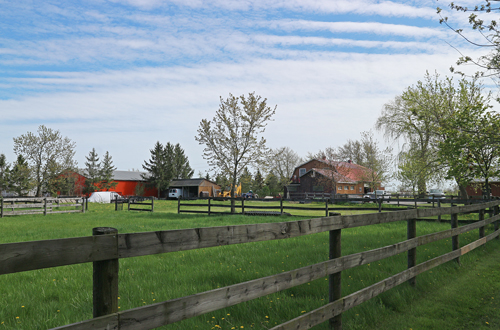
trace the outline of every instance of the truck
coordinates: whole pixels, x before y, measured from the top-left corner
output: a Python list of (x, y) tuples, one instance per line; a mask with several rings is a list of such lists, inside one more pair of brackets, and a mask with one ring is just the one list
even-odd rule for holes
[(369, 192), (363, 196), (364, 199), (369, 202), (371, 201), (376, 202), (379, 200), (385, 201), (383, 200), (385, 200), (389, 202), (391, 199), (391, 193), (384, 190), (376, 190), (373, 192)]
[[(227, 186), (225, 190), (223, 192), (219, 193), (219, 196), (217, 197), (229, 198), (231, 195), (231, 187), (233, 186)], [(240, 197), (241, 195), (241, 182), (235, 189), (234, 193), (234, 197)]]
[(168, 198), (178, 199), (182, 197), (182, 188), (171, 188), (170, 190), (169, 188)]

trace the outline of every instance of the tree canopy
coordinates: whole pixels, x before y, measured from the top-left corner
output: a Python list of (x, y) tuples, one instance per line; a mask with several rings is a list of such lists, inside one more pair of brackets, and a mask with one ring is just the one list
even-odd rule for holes
[[(204, 145), (204, 151), (203, 156), (215, 171), (229, 177), (232, 184), (231, 195), (233, 199), (237, 180), (244, 168), (263, 162), (268, 150), (265, 139), (261, 136), (272, 117), (275, 113), (276, 107), (272, 108), (266, 105), (267, 99), (250, 92), (247, 96), (234, 97), (231, 93), (225, 101), (221, 96), (219, 108), (211, 121), (206, 119), (201, 121), (195, 137), (199, 144)], [(234, 213), (234, 199), (231, 206)]]

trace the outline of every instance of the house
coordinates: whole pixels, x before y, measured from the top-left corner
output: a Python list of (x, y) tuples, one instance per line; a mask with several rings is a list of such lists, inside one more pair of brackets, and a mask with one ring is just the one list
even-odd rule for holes
[[(346, 162), (336, 162), (324, 159), (313, 159), (296, 167), (291, 178), (291, 183), (285, 188), (285, 196), (293, 196), (294, 194), (313, 193), (332, 193), (334, 188), (334, 183), (336, 183), (336, 194), (348, 194), (352, 195), (359, 194), (364, 194), (373, 190), (370, 186), (370, 177), (372, 177), (373, 172), (369, 169), (360, 165), (355, 164), (350, 161)], [(376, 182), (376, 189), (383, 190), (384, 188), (380, 186), (380, 182)]]
[(197, 178), (193, 179), (188, 179), (172, 180), (170, 184), (169, 189), (178, 188), (182, 188), (182, 198), (199, 197), (213, 197), (217, 196), (217, 192), (220, 192), (221, 187), (215, 183), (209, 180), (202, 178)]
[[(147, 172), (129, 171), (119, 171), (117, 170), (113, 172), (113, 181), (117, 183), (117, 185), (108, 191), (114, 191), (123, 196), (132, 196), (136, 195), (136, 187), (140, 184), (144, 184), (144, 191), (143, 196), (150, 197), (156, 197), (158, 193), (157, 189), (146, 186), (146, 180), (142, 178), (141, 174), (147, 175)], [(76, 172), (66, 173), (65, 176), (70, 177), (74, 180), (74, 185), (71, 192), (61, 192), (64, 194), (80, 196), (84, 195), (84, 190), (87, 170), (81, 169)]]

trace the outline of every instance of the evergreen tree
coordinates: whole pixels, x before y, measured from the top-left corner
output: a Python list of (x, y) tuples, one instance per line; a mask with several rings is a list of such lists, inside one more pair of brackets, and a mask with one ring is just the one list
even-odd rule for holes
[(7, 163), (6, 158), (4, 154), (0, 154), (0, 196), (3, 191), (7, 191), (10, 187), (9, 182), (9, 169), (10, 165)]
[(264, 186), (264, 179), (259, 169), (258, 169), (256, 174), (255, 175), (251, 185), (253, 192), (263, 197), (265, 196), (262, 192), (262, 190)]
[(99, 162), (99, 158), (97, 153), (94, 147), (86, 158), (85, 166), (86, 172), (86, 176), (84, 192), (87, 193), (91, 193), (98, 190), (98, 185), (101, 181), (101, 165)]
[(22, 155), (18, 155), (16, 162), (14, 163), (11, 171), (10, 172), (10, 176), (9, 180), (11, 189), (19, 196), (25, 196), (32, 186), (31, 183), (31, 173), (27, 162)]
[(155, 187), (158, 191), (158, 197), (162, 196), (161, 195), (161, 191), (168, 188), (172, 177), (171, 164), (169, 164), (166, 150), (169, 151), (171, 150), (170, 143), (166, 144), (165, 149), (162, 144), (158, 140), (153, 149), (150, 150), (151, 156), (150, 161), (144, 161), (144, 164), (142, 165), (143, 169), (147, 171), (149, 175), (141, 175), (147, 181), (149, 185)]
[(110, 156), (108, 151), (106, 151), (106, 152), (103, 159), (101, 164), (100, 165), (100, 176), (101, 180), (100, 185), (101, 190), (109, 191), (109, 189), (115, 188), (118, 183), (114, 181), (113, 182), (114, 175), (113, 177), (113, 173), (116, 169), (116, 168), (113, 164), (112, 157)]
[(252, 179), (252, 175), (250, 171), (249, 171), (247, 167), (245, 167), (241, 176), (240, 175), (240, 180), (239, 180), (242, 186), (242, 192), (245, 193), (251, 190)]
[(173, 147), (172, 168), (173, 171), (172, 176), (173, 179), (187, 179), (193, 177), (194, 171), (190, 166), (188, 158), (185, 154), (185, 151), (181, 148), (180, 144), (177, 144)]

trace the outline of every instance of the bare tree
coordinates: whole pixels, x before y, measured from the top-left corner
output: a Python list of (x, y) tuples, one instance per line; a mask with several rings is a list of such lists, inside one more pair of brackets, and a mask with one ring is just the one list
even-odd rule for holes
[(205, 146), (203, 156), (213, 168), (217, 172), (230, 177), (231, 185), (232, 212), (234, 213), (234, 190), (238, 178), (245, 167), (263, 162), (265, 156), (268, 152), (265, 139), (261, 136), (275, 112), (276, 106), (274, 108), (268, 107), (266, 103), (267, 99), (263, 99), (254, 93), (250, 93), (246, 96), (235, 97), (231, 93), (226, 100), (220, 98), (220, 106), (211, 122), (205, 118), (201, 121), (195, 137), (196, 141)]
[(285, 186), (289, 184), (295, 168), (303, 161), (299, 155), (289, 147), (282, 147), (271, 150), (270, 156), (266, 164), (267, 170), (268, 173), (272, 173), (278, 178), (280, 185)]

